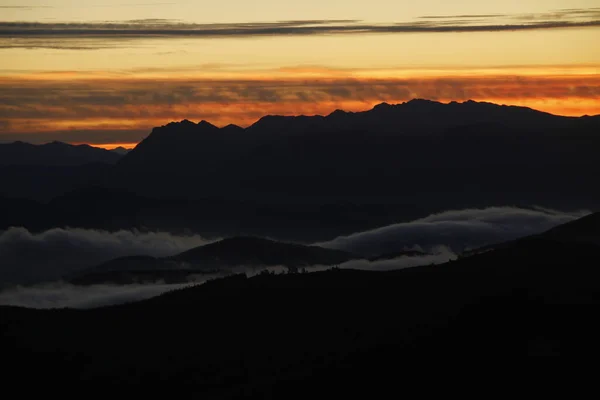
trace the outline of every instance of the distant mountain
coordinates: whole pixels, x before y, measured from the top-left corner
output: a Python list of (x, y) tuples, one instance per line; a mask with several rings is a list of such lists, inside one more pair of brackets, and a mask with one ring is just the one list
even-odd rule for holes
[[(45, 196), (45, 203), (9, 196), (0, 196), (0, 204), (10, 204), (10, 213), (0, 213), (0, 230), (13, 226), (22, 226), (34, 231), (46, 230), (55, 227), (73, 227), (116, 231), (122, 229), (133, 229), (170, 232), (183, 234), (193, 232), (207, 238), (219, 238), (231, 236), (249, 236), (270, 237), (278, 240), (309, 243), (330, 240), (336, 237), (376, 228), (400, 221), (407, 221), (426, 216), (429, 211), (424, 204), (409, 204), (402, 202), (398, 204), (360, 204), (351, 202), (323, 204), (262, 204), (258, 202), (212, 197), (199, 199), (179, 198), (154, 198), (140, 195), (127, 190), (85, 185), (73, 190), (55, 185), (33, 185), (31, 178), (14, 183), (27, 186), (28, 192), (46, 190), (56, 193), (67, 192), (48, 201)], [(36, 169), (37, 173), (46, 176), (49, 171)], [(77, 170), (86, 169), (80, 166)]]
[(0, 196), (33, 200), (40, 202), (47, 202), (54, 198), (84, 187), (95, 184), (100, 185), (112, 166), (105, 163), (90, 163), (78, 165), (3, 165), (0, 160)]
[(123, 147), (118, 147), (110, 150), (108, 150), (112, 153), (122, 156), (126, 154), (131, 150)]
[(321, 204), (343, 202), (421, 204), (425, 209), (452, 208), (498, 204), (540, 205), (559, 207), (594, 207), (600, 201), (600, 187), (593, 184), (600, 171), (596, 156), (600, 148), (600, 116), (575, 118), (557, 116), (522, 107), (506, 106), (471, 101), (445, 104), (424, 100), (414, 100), (397, 105), (381, 104), (368, 111), (353, 113), (338, 110), (327, 116), (265, 116), (248, 128), (228, 127), (221, 129), (205, 121), (198, 123), (184, 121), (157, 128), (133, 150), (123, 157), (112, 170), (106, 185), (116, 185), (151, 197), (170, 196), (189, 198), (204, 198), (209, 196), (271, 204)]
[(0, 187), (0, 195), (16, 198), (24, 198), (44, 202), (80, 187), (94, 183), (101, 183), (110, 167), (121, 158), (123, 154), (85, 145), (72, 145), (60, 142), (54, 142), (42, 145), (37, 145), (21, 142), (16, 142), (8, 144), (0, 144), (0, 179), (2, 183)]
[(123, 154), (120, 152), (115, 152), (86, 145), (72, 145), (56, 141), (51, 143), (41, 145), (37, 145), (21, 142), (16, 142), (8, 144), (0, 144), (0, 165), (56, 166), (75, 166), (93, 163), (115, 164), (120, 159)]
[(197, 265), (215, 267), (226, 266), (281, 266), (296, 267), (320, 265), (336, 265), (353, 259), (357, 257), (344, 251), (326, 249), (321, 247), (279, 242), (266, 239), (251, 237), (234, 237), (192, 249), (179, 255), (172, 257), (173, 260), (193, 266)]
[(235, 272), (236, 267), (256, 268), (280, 266), (295, 270), (302, 267), (322, 265), (329, 266), (340, 264), (359, 257), (346, 252), (313, 246), (279, 242), (255, 237), (235, 237), (198, 247), (172, 257), (158, 258), (144, 256), (126, 257), (113, 260), (96, 267), (79, 272), (67, 278), (72, 284), (90, 284), (113, 283), (123, 284), (150, 281), (163, 281), (171, 283), (185, 282), (191, 275), (206, 274), (226, 275)]
[(600, 168), (596, 160), (600, 145), (600, 116), (575, 118), (556, 116), (527, 108), (474, 102), (444, 104), (425, 100), (415, 100), (397, 105), (381, 104), (368, 111), (354, 113), (338, 110), (326, 116), (266, 116), (247, 128), (231, 125), (220, 129), (204, 120), (197, 124), (186, 120), (154, 129), (148, 137), (113, 165), (99, 163), (76, 166), (0, 166), (3, 183), (0, 191), (5, 197), (34, 199), (40, 202), (51, 202), (40, 219), (0, 215), (0, 228), (8, 221), (30, 227), (72, 226), (103, 229), (136, 228), (177, 232), (189, 230), (210, 237), (254, 235), (292, 241), (313, 242), (419, 218), (449, 209), (511, 205), (522, 207), (540, 206), (557, 209), (598, 209), (600, 202), (600, 186), (595, 184)]

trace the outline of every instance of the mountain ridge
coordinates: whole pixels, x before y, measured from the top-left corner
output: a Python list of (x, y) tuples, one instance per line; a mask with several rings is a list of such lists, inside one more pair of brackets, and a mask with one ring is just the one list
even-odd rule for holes
[[(396, 105), (382, 103), (367, 111), (351, 113), (337, 110), (326, 116), (265, 116), (246, 128), (228, 128), (228, 134), (206, 121), (196, 124), (186, 120), (157, 127), (143, 141), (116, 164), (106, 183), (128, 188), (150, 196), (160, 196), (166, 193), (195, 198), (213, 195), (261, 201), (339, 201), (343, 200), (362, 201), (366, 198), (394, 201), (432, 191), (427, 182), (437, 181), (438, 195), (459, 196), (451, 184), (459, 178), (475, 197), (483, 197), (486, 191), (507, 203), (524, 201), (533, 206), (555, 196), (541, 196), (543, 192), (554, 191), (557, 183), (564, 184), (564, 191), (555, 198), (574, 207), (584, 207), (585, 198), (600, 198), (600, 192), (581, 184), (600, 172), (600, 167), (591, 160), (600, 148), (600, 117), (579, 118), (557, 116), (528, 108), (470, 101), (447, 104), (419, 99)], [(563, 201), (562, 197), (576, 197), (576, 201)], [(559, 201), (546, 206), (563, 207)], [(393, 182), (405, 182), (398, 187)], [(533, 179), (537, 188), (529, 184)], [(476, 171), (471, 165), (480, 165)]]
[(400, 103), (394, 103), (382, 102), (375, 105), (371, 108), (367, 110), (357, 111), (348, 111), (341, 109), (337, 109), (325, 115), (317, 114), (310, 115), (298, 114), (268, 114), (261, 117), (256, 121), (245, 127), (231, 123), (220, 128), (206, 120), (202, 120), (197, 124), (193, 122), (186, 119), (179, 121), (173, 121), (161, 127), (177, 124), (185, 123), (198, 125), (199, 124), (205, 124), (222, 129), (230, 127), (240, 128), (244, 130), (256, 127), (269, 120), (278, 121), (288, 121), (294, 119), (313, 119), (316, 121), (329, 119), (341, 116), (348, 116), (365, 114), (375, 112), (380, 112), (400, 109), (404, 107), (437, 107), (441, 106), (462, 107), (495, 107), (506, 110), (518, 110), (526, 114), (526, 112), (555, 117), (575, 119), (580, 118), (600, 118), (600, 114), (596, 115), (567, 116), (558, 114), (554, 114), (536, 109), (531, 107), (507, 104), (499, 104), (491, 102), (470, 100), (460, 101), (451, 101), (446, 103), (438, 101), (419, 98), (415, 98), (408, 101)]
[(40, 145), (28, 143), (21, 141), (17, 141), (10, 143), (0, 143), (0, 165), (9, 166), (39, 165), (48, 166), (76, 166), (96, 163), (115, 164), (124, 154), (118, 150), (117, 152), (94, 147), (86, 144), (74, 145), (58, 141), (55, 141)]
[(133, 256), (121, 257), (65, 277), (70, 283), (83, 285), (115, 283), (125, 284), (143, 281), (164, 281), (174, 283), (186, 282), (190, 276), (211, 274), (223, 276), (230, 274), (238, 267), (249, 268), (286, 267), (291, 270), (316, 265), (331, 266), (361, 258), (351, 253), (310, 245), (303, 245), (249, 236), (236, 236), (199, 246), (169, 257)]

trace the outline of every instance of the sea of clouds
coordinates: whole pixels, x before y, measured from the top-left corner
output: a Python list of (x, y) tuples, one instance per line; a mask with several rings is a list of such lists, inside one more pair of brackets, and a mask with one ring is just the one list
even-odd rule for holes
[[(23, 228), (11, 228), (0, 233), (0, 288), (0, 304), (36, 308), (90, 308), (142, 300), (191, 285), (196, 285), (214, 277), (197, 275), (190, 283), (168, 284), (161, 282), (131, 285), (114, 285), (76, 286), (62, 281), (64, 276), (75, 271), (91, 267), (118, 257), (137, 255), (162, 257), (174, 255), (210, 242), (200, 236), (131, 231), (111, 232), (81, 229), (53, 229), (35, 234)], [(588, 215), (588, 211), (566, 212), (544, 209), (527, 209), (512, 207), (492, 207), (483, 209), (454, 210), (432, 215), (411, 222), (401, 223), (337, 238), (330, 241), (316, 244), (324, 247), (349, 251), (366, 257), (412, 249), (422, 250), (427, 254), (416, 256), (404, 256), (389, 260), (370, 261), (363, 259), (340, 264), (339, 268), (381, 271), (444, 263), (456, 257), (461, 251), (543, 232), (553, 227)], [(260, 269), (239, 267), (235, 273), (258, 274)], [(331, 267), (316, 265), (305, 269), (309, 272), (321, 271)], [(266, 268), (275, 273), (286, 273), (287, 267)]]

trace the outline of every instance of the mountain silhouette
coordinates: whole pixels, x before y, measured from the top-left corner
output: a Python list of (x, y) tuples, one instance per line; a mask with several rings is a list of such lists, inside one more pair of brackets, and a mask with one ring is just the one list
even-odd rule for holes
[(330, 265), (339, 264), (357, 257), (344, 251), (326, 249), (321, 247), (279, 242), (271, 240), (253, 237), (234, 237), (192, 249), (171, 258), (177, 261), (192, 264), (203, 264), (229, 266), (280, 266), (298, 267), (314, 265)]
[(126, 154), (131, 150), (120, 146), (118, 147), (110, 150), (108, 150), (112, 153), (118, 154), (118, 155), (122, 156)]
[(589, 184), (600, 171), (595, 155), (600, 148), (600, 116), (575, 118), (557, 116), (522, 107), (498, 105), (471, 101), (445, 104), (426, 100), (414, 100), (397, 105), (381, 104), (368, 111), (352, 113), (338, 110), (327, 116), (267, 116), (245, 129), (235, 128), (220, 129), (204, 121), (198, 124), (184, 121), (153, 129), (151, 134), (116, 164), (105, 184), (118, 186), (151, 197), (171, 196), (197, 199), (211, 196), (270, 204), (320, 204), (341, 202), (370, 203), (424, 203), (433, 210), (443, 198), (445, 208), (502, 204), (538, 205), (558, 207), (590, 207), (596, 204), (600, 191), (597, 186)]
[(198, 247), (171, 257), (157, 258), (144, 256), (126, 257), (116, 259), (103, 264), (77, 273), (66, 279), (75, 284), (102, 284), (109, 283), (126, 284), (130, 283), (164, 281), (170, 283), (186, 282), (189, 277), (197, 274), (228, 275), (235, 271), (235, 267), (243, 267), (247, 269), (278, 266), (296, 270), (302, 267), (315, 266), (330, 266), (340, 264), (359, 257), (347, 252), (312, 246), (280, 242), (254, 237), (233, 237)]
[(123, 153), (119, 151), (111, 151), (86, 145), (72, 145), (65, 143), (55, 141), (47, 144), (40, 145), (36, 145), (18, 141), (13, 143), (5, 144), (0, 144), (0, 165), (58, 166), (75, 166), (94, 163), (114, 164), (120, 159)]
[[(219, 128), (205, 121), (197, 124), (187, 120), (155, 128), (147, 138), (113, 165), (101, 163), (72, 166), (18, 165), (0, 166), (3, 182), (0, 197), (9, 198), (15, 212), (0, 217), (0, 228), (16, 225), (36, 230), (65, 226), (115, 230), (132, 228), (181, 232), (189, 230), (211, 238), (248, 235), (304, 242), (313, 242), (419, 218), (449, 209), (511, 205), (522, 207), (539, 206), (562, 210), (585, 209), (596, 210), (600, 194), (600, 186), (593, 184), (600, 173), (600, 165), (596, 160), (600, 144), (600, 116), (575, 118), (557, 116), (527, 108), (469, 101), (448, 104), (419, 99), (396, 105), (383, 103), (364, 113), (337, 110), (326, 116), (266, 116), (247, 128), (231, 125)], [(47, 204), (17, 203), (16, 198), (31, 199)]]
[(0, 144), (0, 175), (2, 179), (2, 185), (0, 189), (0, 195), (13, 198), (23, 198), (45, 202), (72, 190), (89, 184), (93, 182), (100, 182), (108, 171), (110, 166), (114, 164), (122, 157), (123, 153), (110, 151), (85, 145), (72, 145), (60, 142), (54, 142), (42, 145), (37, 145), (21, 142), (15, 142), (7, 144)]

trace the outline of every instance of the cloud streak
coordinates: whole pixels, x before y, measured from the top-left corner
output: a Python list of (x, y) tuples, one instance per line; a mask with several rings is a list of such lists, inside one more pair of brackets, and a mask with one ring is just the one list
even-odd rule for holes
[[(0, 45), (6, 47), (45, 47), (56, 48), (61, 41), (71, 40), (79, 44), (69, 48), (94, 48), (92, 44), (81, 41), (91, 39), (107, 42), (112, 41), (116, 44), (124, 39), (173, 38), (222, 38), (245, 37), (332, 35), (426, 33), (460, 33), (516, 31), (595, 27), (600, 26), (600, 10), (596, 8), (589, 9), (561, 10), (546, 13), (532, 14), (502, 15), (495, 14), (487, 15), (427, 16), (408, 22), (381, 23), (377, 24), (354, 20), (308, 20), (261, 22), (221, 23), (202, 24), (158, 19), (120, 22), (72, 23), (13, 22), (0, 22)], [(43, 39), (47, 42), (14, 42), (9, 39)]]
[(578, 219), (590, 213), (588, 211), (562, 212), (544, 209), (525, 209), (510, 207), (492, 207), (483, 209), (472, 209), (449, 211), (429, 216), (412, 222), (402, 223), (338, 238), (320, 245), (324, 247), (355, 252), (356, 254), (374, 255), (397, 251), (403, 248), (418, 246), (428, 251), (442, 245), (448, 246), (456, 252), (511, 240), (543, 232), (556, 226)]
[(138, 255), (147, 255), (157, 257), (171, 256), (209, 242), (198, 236), (179, 236), (166, 233), (127, 231), (112, 232), (81, 229), (66, 229), (56, 228), (40, 233), (33, 233), (24, 228), (11, 228), (5, 231), (0, 231), (0, 285), (33, 283), (48, 280), (59, 279), (67, 273), (91, 267), (118, 257)]
[[(160, 282), (126, 285), (104, 285), (78, 286), (59, 281), (24, 287), (19, 285), (0, 292), (0, 305), (42, 309), (65, 308), (88, 309), (139, 301), (155, 297), (167, 292), (205, 283), (210, 279), (220, 277), (215, 275), (194, 275), (189, 278), (189, 283), (173, 284), (166, 284)], [(402, 257), (395, 259), (371, 262), (367, 260), (356, 260), (340, 264), (337, 268), (373, 271), (385, 271), (416, 267), (424, 265), (441, 264), (455, 258), (455, 254), (445, 247), (439, 247), (434, 254), (414, 257)], [(233, 274), (245, 274), (250, 277), (258, 275), (262, 271), (266, 270), (276, 274), (283, 274), (288, 272), (288, 268), (281, 266), (264, 268), (235, 268)], [(305, 273), (311, 273), (329, 270), (330, 266), (318, 266), (305, 267)]]
[(6, 9), (23, 10), (40, 9), (44, 9), (55, 8), (51, 6), (33, 5), (22, 5), (20, 6), (0, 6), (0, 9)]
[(154, 297), (167, 292), (191, 286), (197, 283), (179, 284), (160, 284), (162, 283), (139, 285), (98, 285), (86, 287), (72, 285), (62, 282), (56, 282), (30, 287), (16, 287), (0, 293), (0, 305), (42, 309), (66, 308), (87, 309), (139, 301)]
[(323, 77), (305, 77), (309, 72), (288, 70), (278, 73), (274, 70), (272, 79), (235, 77), (229, 79), (205, 76), (200, 73), (180, 78), (158, 77), (152, 78), (120, 77), (116, 76), (79, 78), (75, 75), (67, 79), (59, 75), (42, 77), (30, 76), (0, 78), (0, 141), (24, 140), (35, 142), (54, 140), (81, 143), (111, 143), (139, 141), (155, 126), (182, 119), (199, 120), (205, 119), (222, 126), (229, 124), (249, 125), (266, 114), (328, 114), (336, 109), (351, 111), (362, 111), (382, 102), (399, 103), (415, 98), (424, 98), (441, 101), (474, 99), (502, 104), (518, 104), (559, 114), (576, 115), (600, 113), (600, 76), (587, 74), (530, 76), (499, 75), (451, 76), (429, 76), (400, 78), (336, 77), (348, 73), (331, 71), (319, 72)]
[[(449, 211), (414, 221), (394, 225), (335, 239), (319, 245), (345, 250), (364, 256), (372, 256), (416, 248), (428, 252), (434, 256), (402, 258), (391, 263), (386, 260), (373, 263), (362, 261), (348, 263), (347, 268), (371, 269), (399, 268), (447, 261), (453, 252), (460, 252), (466, 249), (504, 241), (544, 231), (560, 224), (574, 220), (586, 214), (586, 211), (568, 213), (541, 209), (532, 210), (509, 207), (495, 207), (491, 208)], [(23, 228), (12, 228), (0, 233), (0, 286), (35, 283), (60, 279), (66, 275), (120, 257), (138, 255), (161, 257), (174, 255), (209, 242), (198, 236), (179, 236), (166, 233), (143, 233), (135, 231), (125, 231), (111, 232), (81, 229), (53, 229), (39, 233), (32, 233)], [(251, 272), (244, 269), (237, 272)]]
[[(588, 211), (564, 212), (545, 209), (525, 209), (510, 207), (493, 207), (484, 209), (471, 209), (447, 211), (417, 220), (341, 237), (318, 245), (350, 251), (367, 256), (397, 252), (401, 250), (426, 250), (428, 254), (417, 256), (404, 256), (388, 260), (369, 261), (363, 258), (340, 264), (338, 268), (377, 271), (393, 270), (444, 263), (456, 258), (456, 254), (468, 249), (538, 233), (586, 215)], [(146, 234), (124, 231), (113, 233), (84, 230), (53, 230), (34, 235), (19, 227), (0, 234), (0, 258), (3, 262), (0, 268), (0, 278), (18, 283), (60, 279), (61, 275), (90, 266), (90, 262), (96, 263), (124, 255), (143, 254), (158, 256), (171, 255), (203, 243), (199, 237), (179, 237), (164, 233)], [(91, 308), (142, 300), (194, 284), (201, 284), (218, 275), (195, 275), (190, 277), (189, 283), (171, 284), (160, 282), (130, 285), (97, 285), (85, 287), (76, 286), (59, 281), (24, 287), (16, 286), (0, 291), (0, 304), (37, 308)], [(280, 266), (264, 268), (235, 267), (231, 273), (244, 273), (251, 277), (265, 270), (284, 274), (288, 268)], [(316, 272), (331, 269), (326, 266), (315, 265), (306, 268), (306, 272)]]

